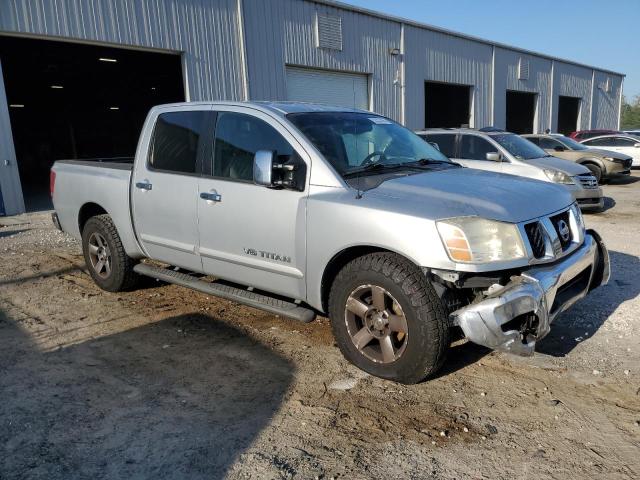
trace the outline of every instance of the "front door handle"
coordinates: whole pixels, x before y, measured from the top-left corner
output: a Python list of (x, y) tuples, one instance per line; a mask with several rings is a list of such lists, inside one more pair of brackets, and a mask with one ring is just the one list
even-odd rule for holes
[(142, 181), (144, 182), (138, 182), (135, 184), (136, 188), (148, 191), (152, 190), (152, 184), (147, 181)]
[(221, 202), (221, 195), (215, 192), (201, 192), (200, 194), (200, 198), (211, 202)]

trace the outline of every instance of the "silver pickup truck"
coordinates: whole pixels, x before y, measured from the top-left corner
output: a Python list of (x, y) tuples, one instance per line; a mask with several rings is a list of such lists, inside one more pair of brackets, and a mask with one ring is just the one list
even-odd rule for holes
[(554, 319), (591, 290), (609, 281), (609, 255), (597, 232), (586, 230), (581, 213), (567, 190), (555, 184), (460, 167), (410, 131), (387, 118), (365, 111), (296, 103), (215, 103), (171, 104), (152, 108), (144, 126), (133, 164), (117, 162), (56, 161), (51, 173), (55, 221), (60, 228), (81, 240), (86, 261), (94, 281), (107, 292), (131, 289), (141, 274), (307, 322), (319, 313), (329, 315), (336, 341), (346, 358), (370, 374), (406, 383), (416, 383), (437, 371), (445, 360), (453, 329), (461, 330), (471, 342), (522, 355), (532, 355), (537, 341), (547, 334)]

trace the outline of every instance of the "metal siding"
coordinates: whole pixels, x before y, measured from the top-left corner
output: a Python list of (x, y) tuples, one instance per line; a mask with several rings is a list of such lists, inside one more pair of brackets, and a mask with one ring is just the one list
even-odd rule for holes
[[(536, 118), (535, 126), (538, 132), (542, 132), (549, 127), (549, 118), (551, 87), (551, 73), (552, 61), (547, 59), (524, 54), (519, 52), (496, 47), (495, 72), (495, 127), (506, 128), (506, 94), (507, 90), (537, 93)], [(521, 57), (529, 62), (529, 76), (527, 80), (519, 80), (519, 61)]]
[(442, 33), (406, 25), (405, 30), (405, 66), (406, 74), (405, 83), (407, 103), (406, 122), (408, 127), (414, 129), (423, 128), (425, 112), (424, 95), (425, 81), (434, 81), (467, 85), (473, 86), (473, 125), (478, 128), (489, 125), (491, 121), (491, 90), (492, 46)]
[(368, 80), (366, 75), (349, 73), (338, 73), (330, 71), (295, 67), (287, 67), (287, 100), (296, 101), (322, 103), (351, 108), (367, 109), (369, 104), (368, 87)]
[(24, 212), (25, 208), (20, 183), (19, 173), (12, 137), (12, 133), (8, 106), (5, 100), (6, 96), (3, 77), (2, 65), (0, 61), (0, 174), (0, 203), (2, 203), (2, 215), (12, 215)]
[(243, 83), (242, 61), (240, 47), (237, 0), (78, 0), (1, 0), (0, 5), (0, 32), (56, 37), (126, 46), (160, 49), (183, 53), (185, 70), (185, 84), (191, 100), (211, 100), (218, 99), (243, 100)]
[(590, 129), (591, 95), (592, 70), (587, 68), (556, 61), (554, 69), (553, 106), (552, 131), (557, 131), (558, 109), (558, 96), (565, 96), (576, 97), (581, 98), (580, 112), (578, 124), (580, 129)]
[[(622, 84), (622, 77), (598, 71), (595, 71), (594, 80), (595, 78), (595, 84), (593, 89), (593, 93), (592, 128), (597, 129), (618, 129), (619, 106)], [(608, 77), (612, 83), (610, 92), (605, 92), (604, 85)]]
[[(401, 56), (389, 55), (389, 49), (400, 48), (400, 24), (351, 11), (299, 0), (283, 0), (268, 2), (261, 0), (244, 0), (250, 98), (254, 100), (265, 100), (282, 99), (286, 97), (286, 79), (285, 66), (297, 66), (365, 74), (369, 75), (371, 107), (374, 111), (398, 120), (401, 116), (400, 86), (394, 82), (400, 74)], [(342, 50), (316, 48), (315, 14), (340, 16), (342, 24)]]

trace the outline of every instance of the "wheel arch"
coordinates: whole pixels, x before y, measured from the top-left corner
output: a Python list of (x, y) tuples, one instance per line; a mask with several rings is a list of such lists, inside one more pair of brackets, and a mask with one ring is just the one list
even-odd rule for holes
[(384, 253), (392, 253), (399, 256), (416, 265), (415, 261), (398, 252), (384, 247), (372, 245), (354, 245), (345, 248), (335, 254), (326, 265), (323, 272), (320, 287), (320, 296), (322, 311), (328, 313), (328, 307), (329, 295), (333, 282), (340, 271), (346, 264), (359, 257), (373, 253), (383, 252)]
[(102, 206), (94, 202), (88, 202), (83, 204), (78, 213), (78, 225), (81, 236), (86, 223), (89, 219), (95, 216), (105, 214), (110, 214)]
[(606, 169), (602, 160), (596, 157), (583, 157), (578, 160), (577, 163), (584, 165), (585, 164), (592, 164), (597, 166), (604, 172), (602, 173), (606, 173)]

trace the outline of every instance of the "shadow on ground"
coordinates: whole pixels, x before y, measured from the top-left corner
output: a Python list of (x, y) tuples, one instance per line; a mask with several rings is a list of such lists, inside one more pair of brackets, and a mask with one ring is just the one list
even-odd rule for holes
[(159, 322), (50, 352), (39, 351), (18, 322), (0, 311), (0, 478), (35, 478), (58, 479), (89, 478), (222, 478), (239, 455), (248, 448), (262, 429), (271, 422), (292, 382), (294, 366), (271, 349), (236, 329), (208, 316), (199, 314), (176, 316)]
[(567, 355), (581, 342), (588, 341), (596, 332), (611, 316), (621, 303), (636, 298), (640, 293), (640, 259), (635, 256), (615, 251), (610, 251), (612, 274), (609, 284), (593, 291), (585, 298), (559, 317), (552, 325), (551, 331), (537, 346), (536, 351), (552, 356), (561, 357)]

